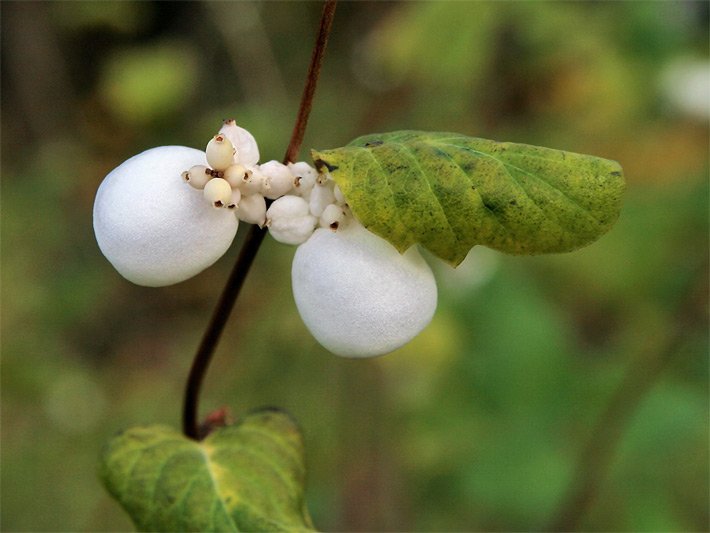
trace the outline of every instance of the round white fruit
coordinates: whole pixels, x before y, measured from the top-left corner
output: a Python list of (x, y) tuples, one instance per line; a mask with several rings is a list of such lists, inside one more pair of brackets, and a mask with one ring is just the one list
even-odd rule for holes
[(275, 160), (271, 160), (259, 166), (260, 171), (267, 179), (268, 189), (263, 191), (264, 196), (270, 199), (276, 199), (290, 192), (294, 186), (295, 179), (287, 166)]
[(293, 195), (286, 195), (279, 198), (272, 203), (266, 213), (266, 223), (273, 238), (278, 241), (285, 244), (298, 245), (306, 241), (312, 234), (318, 220), (309, 213), (309, 205), (302, 197)]
[(230, 203), (232, 196), (232, 190), (228, 182), (222, 178), (213, 178), (204, 186), (203, 193), (204, 198), (216, 208), (222, 208)]
[(239, 220), (252, 224), (256, 224), (262, 227), (266, 220), (266, 205), (264, 197), (259, 194), (246, 195), (242, 194), (241, 198), (236, 208), (236, 214)]
[(148, 150), (131, 158), (109, 173), (100, 185), (94, 203), (93, 220), (95, 235), (100, 249), (121, 275), (138, 285), (159, 286), (174, 284), (192, 277), (211, 265), (224, 254), (232, 242), (239, 224), (233, 213), (225, 209), (214, 209), (204, 199), (202, 193), (184, 183), (180, 173), (196, 165), (206, 165), (205, 153), (195, 149), (178, 146), (165, 146)]
[(208, 164), (214, 169), (219, 171), (223, 171), (233, 164), (234, 158), (235, 150), (230, 140), (225, 135), (219, 134), (213, 137), (208, 143), (206, 147), (206, 156)]
[(335, 202), (335, 197), (333, 191), (333, 181), (322, 184), (316, 184), (311, 191), (309, 202), (310, 210), (311, 214), (316, 217), (320, 217), (327, 206)]
[(245, 166), (257, 165), (260, 157), (258, 147), (254, 137), (246, 129), (239, 127), (233, 119), (230, 119), (225, 121), (219, 133), (224, 135), (229, 139), (236, 151), (234, 155), (234, 162), (239, 163)]
[(342, 230), (334, 232), (329, 229), (317, 229), (311, 237), (297, 249), (292, 266), (292, 284), (295, 301), (300, 314), (307, 327), (320, 344), (333, 353), (347, 357), (372, 357), (390, 352), (404, 345), (424, 329), (434, 315), (437, 299), (436, 283), (430, 268), (414, 246), (402, 255), (389, 243), (354, 222)]

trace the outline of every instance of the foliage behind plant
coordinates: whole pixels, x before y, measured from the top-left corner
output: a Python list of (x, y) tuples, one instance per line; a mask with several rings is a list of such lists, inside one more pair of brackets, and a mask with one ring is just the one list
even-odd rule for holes
[[(284, 406), (310, 425), (305, 437), (309, 454), (309, 500), (316, 523), (323, 529), (394, 528), (424, 529), (521, 528), (543, 523), (558, 503), (584, 442), (630, 360), (652, 358), (666, 336), (681, 327), (684, 341), (624, 430), (619, 453), (583, 525), (588, 528), (707, 529), (706, 378), (705, 290), (695, 282), (697, 270), (706, 268), (707, 125), (670, 107), (655, 82), (660, 69), (678, 55), (696, 51), (704, 57), (705, 27), (695, 23), (688, 4), (509, 6), (432, 3), (382, 7), (341, 5), (341, 35), (354, 41), (332, 47), (306, 146), (341, 146), (363, 131), (390, 131), (404, 124), (418, 128), (450, 130), (605, 155), (624, 162), (630, 184), (623, 216), (614, 231), (593, 247), (571, 256), (498, 261), (495, 254), (481, 254), (478, 285), (441, 290), (440, 314), (428, 333), (398, 355), (354, 369), (348, 362), (329, 358), (288, 319), (296, 312), (288, 302), (274, 310), (273, 301), (289, 302), (289, 287), (271, 281), (288, 266), (289, 255), (268, 244), (262, 252), (264, 268), (250, 280), (242, 305), (252, 313), (228, 333), (212, 373), (207, 405), (253, 406), (268, 402)], [(97, 177), (143, 146), (179, 142), (199, 146), (215, 122), (239, 107), (246, 122), (258, 122), (266, 152), (279, 155), (287, 126), (274, 128), (296, 105), (270, 76), (256, 92), (243, 75), (218, 88), (205, 81), (166, 112), (149, 111), (128, 123), (114, 105), (104, 69), (131, 48), (133, 62), (120, 63), (142, 78), (142, 56), (167, 41), (171, 57), (208, 80), (211, 68), (225, 65), (228, 35), (204, 31), (184, 40), (185, 28), (217, 28), (215, 14), (200, 7), (126, 3), (116, 7), (107, 29), (105, 13), (89, 4), (56, 4), (45, 26), (25, 22), (3, 4), (3, 29), (22, 27), (22, 32), (3, 31), (4, 59), (9, 56), (8, 35), (58, 39), (66, 63), (55, 62), (23, 92), (8, 60), (3, 65), (12, 90), (3, 92), (3, 154), (23, 154), (21, 165), (3, 160), (3, 487), (3, 529), (94, 529), (129, 527), (95, 481), (95, 450), (111, 433), (136, 421), (175, 420), (175, 403), (192, 347), (231, 258), (189, 284), (163, 290), (159, 303), (116, 279), (95, 250), (87, 221)], [(282, 73), (282, 80), (300, 76), (307, 53), (286, 45), (296, 36), (310, 42), (309, 10), (287, 4), (284, 13), (261, 12), (275, 54), (261, 71)], [(246, 354), (245, 368), (235, 375), (229, 355), (237, 339)], [(213, 117), (193, 120), (181, 114), (186, 99)], [(98, 106), (105, 115), (101, 127), (85, 122), (83, 110)], [(48, 98), (46, 79), (73, 88)], [(456, 35), (452, 47), (450, 19), (471, 19)], [(25, 49), (23, 73), (42, 60)], [(330, 128), (335, 112), (348, 118), (344, 128)], [(348, 87), (360, 83), (372, 93), (358, 98)], [(362, 25), (372, 29), (354, 57), (350, 54), (362, 37)], [(421, 35), (420, 47), (402, 51), (413, 35)], [(261, 316), (285, 325), (277, 336)], [(261, 50), (256, 31), (244, 42)], [(316, 132), (338, 137), (325, 145)], [(322, 386), (313, 388), (314, 375), (326, 377)]]

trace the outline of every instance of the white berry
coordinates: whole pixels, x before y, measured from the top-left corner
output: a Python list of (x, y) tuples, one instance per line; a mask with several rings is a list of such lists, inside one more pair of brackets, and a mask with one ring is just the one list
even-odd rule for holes
[(138, 285), (159, 286), (174, 284), (196, 275), (219, 259), (229, 247), (237, 231), (238, 221), (226, 210), (211, 209), (197, 192), (180, 181), (180, 175), (184, 169), (206, 164), (204, 152), (190, 148), (177, 146), (164, 146), (148, 150), (129, 159), (108, 174), (99, 187), (95, 200), (93, 214), (94, 232), (101, 251), (121, 275)]
[(311, 214), (317, 217), (321, 216), (325, 208), (330, 204), (335, 203), (335, 199), (332, 182), (321, 184), (316, 183), (310, 195), (310, 210)]
[(240, 186), (241, 190), (244, 195), (261, 194), (263, 196), (264, 191), (268, 190), (269, 186), (267, 179), (260, 171), (258, 166), (253, 167), (248, 167), (245, 178)]
[(317, 171), (305, 162), (299, 162), (295, 163), (289, 163), (288, 166), (294, 180), (293, 190), (299, 195), (303, 197), (308, 197), (316, 182), (317, 176)]
[(266, 214), (266, 223), (272, 236), (276, 240), (285, 244), (297, 245), (306, 241), (312, 234), (316, 225), (317, 219), (310, 214), (308, 204), (301, 196), (287, 195), (279, 198), (272, 203)]
[(317, 229), (311, 237), (297, 249), (292, 266), (292, 283), (295, 302), (304, 323), (320, 344), (333, 353), (347, 357), (372, 357), (390, 352), (406, 344), (430, 322), (436, 308), (437, 292), (434, 277), (428, 265), (414, 246), (402, 255), (389, 243), (373, 234), (354, 221), (342, 231), (333, 232), (327, 229)]
[(287, 166), (277, 161), (273, 160), (265, 163), (259, 166), (261, 173), (267, 177), (269, 188), (263, 194), (270, 199), (276, 199), (290, 192), (294, 184), (294, 178)]
[(182, 176), (185, 182), (197, 189), (203, 189), (206, 184), (212, 177), (209, 168), (204, 165), (195, 165), (188, 170), (183, 172)]
[(218, 171), (223, 171), (233, 164), (235, 150), (229, 139), (224, 135), (218, 134), (211, 139), (207, 145), (206, 150), (207, 163), (214, 169)]
[(342, 228), (346, 215), (343, 207), (335, 204), (329, 204), (324, 210), (319, 219), (319, 226), (323, 228), (328, 228), (334, 231)]
[(239, 127), (233, 119), (230, 119), (225, 121), (219, 133), (224, 135), (230, 140), (236, 151), (234, 158), (234, 162), (247, 166), (256, 165), (260, 157), (257, 143), (252, 135), (246, 129)]
[(222, 178), (212, 178), (205, 186), (203, 192), (204, 198), (215, 207), (219, 208), (224, 207), (229, 203), (232, 195), (232, 190), (228, 182)]
[(249, 177), (247, 170), (243, 165), (239, 164), (235, 164), (229, 166), (224, 172), (224, 178), (230, 185), (233, 188), (241, 187), (242, 185)]
[(343, 205), (347, 202), (339, 186), (336, 184), (334, 187), (333, 191), (336, 203), (340, 205)]
[(239, 220), (249, 223), (259, 225), (260, 227), (264, 225), (266, 217), (266, 206), (264, 197), (261, 194), (243, 195), (235, 210)]
[(235, 209), (239, 204), (241, 200), (242, 195), (240, 189), (233, 189), (231, 192), (231, 196), (226, 206), (229, 209)]

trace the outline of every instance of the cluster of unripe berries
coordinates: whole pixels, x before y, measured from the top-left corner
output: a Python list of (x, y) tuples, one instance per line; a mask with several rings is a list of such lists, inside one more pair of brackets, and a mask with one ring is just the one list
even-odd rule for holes
[[(346, 223), (351, 216), (341, 191), (328, 175), (319, 175), (317, 171), (305, 162), (290, 163), (286, 165), (274, 160), (258, 165), (259, 152), (254, 138), (245, 130), (236, 125), (235, 120), (227, 120), (218, 133), (208, 143), (205, 152), (207, 165), (195, 165), (181, 173), (183, 180), (196, 189), (202, 190), (205, 200), (214, 207), (232, 210), (240, 221), (268, 227), (271, 234), (278, 241), (287, 244), (297, 245), (306, 241), (317, 227), (329, 228), (334, 231)], [(267, 200), (273, 201), (267, 210)]]
[(273, 160), (259, 165), (259, 150), (253, 135), (229, 119), (208, 144), (205, 152), (181, 146), (159, 146), (132, 157), (108, 174), (99, 187), (94, 204), (93, 223), (98, 246), (120, 274), (139, 285), (162, 286), (177, 283), (194, 276), (217, 261), (231, 245), (240, 221), (265, 226), (277, 241), (297, 246), (291, 273), (294, 298), (301, 317), (313, 336), (332, 353), (349, 357), (369, 357), (388, 353), (407, 343), (429, 323), (436, 308), (437, 290), (431, 270), (414, 245), (402, 255), (388, 242), (368, 231), (353, 215), (340, 189), (328, 174), (320, 174), (304, 161), (285, 165)]

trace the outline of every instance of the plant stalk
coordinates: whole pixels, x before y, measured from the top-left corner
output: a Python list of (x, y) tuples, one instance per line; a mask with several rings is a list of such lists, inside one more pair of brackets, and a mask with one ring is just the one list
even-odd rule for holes
[[(184, 436), (198, 441), (205, 436), (200, 434), (199, 423), (199, 398), (204, 378), (220, 338), (252, 264), (266, 233), (266, 229), (253, 225), (249, 230), (236, 262), (219, 299), (192, 363), (185, 390), (182, 422)], [(319, 28), (310, 63), (295, 125), (283, 160), (284, 164), (295, 161), (302, 144), (329, 36), (331, 31), (337, 0), (326, 0), (322, 11)]]

